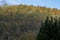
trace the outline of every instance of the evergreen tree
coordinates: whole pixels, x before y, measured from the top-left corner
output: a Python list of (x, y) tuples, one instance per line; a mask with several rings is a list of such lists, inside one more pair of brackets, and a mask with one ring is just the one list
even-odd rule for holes
[(4, 35), (3, 34), (4, 28), (3, 23), (0, 23), (0, 36)]
[(57, 40), (60, 40), (60, 18), (58, 19), (57, 28)]
[(49, 17), (47, 17), (45, 21), (41, 27), (39, 33), (37, 37), (37, 40), (48, 40), (49, 39), (48, 32), (48, 30), (50, 25), (49, 21), (50, 23)]
[(57, 18), (54, 18), (54, 21), (52, 16), (50, 21), (48, 17), (47, 17), (45, 21), (41, 27), (39, 33), (37, 37), (37, 40), (60, 40), (60, 17), (58, 21)]
[(52, 16), (50, 20), (49, 24), (50, 22), (48, 29), (48, 33), (49, 39), (47, 40), (51, 40), (53, 36), (52, 36), (53, 24), (53, 17)]
[(57, 19), (55, 17), (53, 25), (53, 31), (52, 29), (53, 33), (52, 31), (54, 39), (55, 40), (57, 40)]

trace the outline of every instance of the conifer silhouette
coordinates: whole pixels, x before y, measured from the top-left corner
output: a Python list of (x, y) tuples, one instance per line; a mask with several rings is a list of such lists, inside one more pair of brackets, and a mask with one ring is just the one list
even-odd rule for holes
[(59, 33), (60, 29), (60, 17), (58, 21), (57, 18), (52, 18), (54, 17), (49, 18), (51, 19), (50, 21), (48, 16), (45, 21), (41, 27), (39, 33), (37, 37), (37, 40), (60, 40), (60, 31)]

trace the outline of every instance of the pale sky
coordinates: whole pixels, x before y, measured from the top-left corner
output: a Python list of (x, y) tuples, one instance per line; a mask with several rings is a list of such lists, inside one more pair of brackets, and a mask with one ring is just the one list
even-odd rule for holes
[[(42, 6), (44, 6), (52, 8), (56, 8), (60, 9), (60, 0), (4, 0), (5, 2), (11, 5), (24, 4), (37, 6), (37, 5)], [(0, 0), (1, 1), (3, 0)]]

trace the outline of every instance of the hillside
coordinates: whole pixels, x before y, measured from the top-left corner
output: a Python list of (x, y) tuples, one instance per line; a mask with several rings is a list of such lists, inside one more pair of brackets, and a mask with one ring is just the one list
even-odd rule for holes
[(6, 6), (1, 6), (0, 9), (0, 39), (2, 40), (6, 40), (4, 39), (9, 40), (7, 39), (12, 40), (35, 40), (36, 37), (39, 31), (39, 27), (40, 28), (42, 23), (41, 23), (45, 18), (47, 16), (52, 17), (50, 16), (55, 17), (57, 16), (58, 18), (60, 14), (60, 10), (59, 10), (55, 8), (50, 8), (38, 6), (29, 5), (31, 6), (23, 5), (22, 4), (20, 5)]
[(32, 14), (38, 13), (43, 16), (40, 17), (44, 16), (42, 17), (47, 16), (54, 16), (52, 17), (58, 16), (58, 18), (60, 14), (60, 10), (59, 10), (56, 8), (48, 8), (44, 6), (43, 7), (39, 6), (35, 6), (31, 5), (27, 6), (29, 5), (23, 5), (21, 4), (19, 5), (8, 6), (4, 6), (0, 7), (0, 14), (5, 15), (10, 15), (10, 13), (13, 13), (13, 15), (17, 13), (26, 14), (30, 14), (34, 13)]

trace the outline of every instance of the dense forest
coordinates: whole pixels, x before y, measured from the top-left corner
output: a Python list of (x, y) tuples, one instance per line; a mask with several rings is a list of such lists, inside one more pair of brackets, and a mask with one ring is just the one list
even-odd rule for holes
[(37, 36), (37, 40), (60, 40), (60, 18), (56, 19), (58, 18), (53, 18), (52, 16), (49, 20), (49, 17), (46, 17), (46, 20), (43, 22), (41, 28), (40, 26), (40, 30)]
[[(42, 8), (41, 6), (33, 6), (33, 5), (29, 5), (29, 6), (28, 5), (22, 5), (21, 3), (20, 5), (13, 5), (13, 6), (8, 6), (7, 4), (6, 6), (0, 6), (0, 40), (36, 40), (37, 39), (37, 40), (44, 40), (44, 38), (45, 37), (43, 33), (45, 32), (46, 33), (45, 31), (47, 30), (48, 32), (47, 32), (48, 34), (47, 35), (49, 34), (49, 38), (47, 38), (47, 39), (45, 38), (46, 40), (49, 40), (50, 39), (52, 40), (52, 38), (54, 39), (53, 37), (52, 38), (50, 38), (50, 34), (49, 33), (52, 33), (52, 31), (49, 31), (50, 29), (49, 27), (52, 27), (53, 26), (53, 28), (57, 27), (57, 26), (55, 26), (56, 24), (55, 24), (55, 21), (58, 23), (58, 27), (59, 27), (59, 23), (60, 21), (58, 20), (57, 19), (59, 19), (59, 16), (60, 16), (60, 10), (58, 10), (57, 8), (48, 8), (44, 6)], [(44, 32), (42, 33), (42, 30), (45, 30)], [(55, 30), (54, 28), (53, 31), (56, 31), (57, 29)], [(55, 20), (52, 19), (57, 18)], [(48, 18), (46, 19), (46, 17)], [(52, 36), (53, 34), (51, 34)], [(42, 36), (44, 36), (43, 38)], [(48, 19), (49, 16), (49, 19)], [(50, 20), (53, 20), (53, 21)], [(48, 23), (49, 20), (49, 23)], [(51, 23), (51, 22), (53, 22)], [(46, 28), (44, 29), (44, 28)], [(45, 29), (47, 29), (45, 30)], [(56, 39), (57, 40), (57, 38)], [(52, 18), (51, 17), (52, 17)], [(47, 20), (47, 21), (46, 21)], [(53, 24), (52, 24), (53, 23)], [(49, 25), (49, 26), (48, 25)], [(48, 28), (47, 28), (48, 27)], [(53, 32), (54, 33), (54, 32)], [(42, 33), (42, 34), (41, 33)], [(42, 35), (43, 34), (43, 35)], [(42, 35), (42, 36), (41, 36)], [(55, 36), (54, 36), (55, 37)], [(42, 37), (42, 38), (41, 37)], [(59, 38), (58, 39), (59, 39)]]

